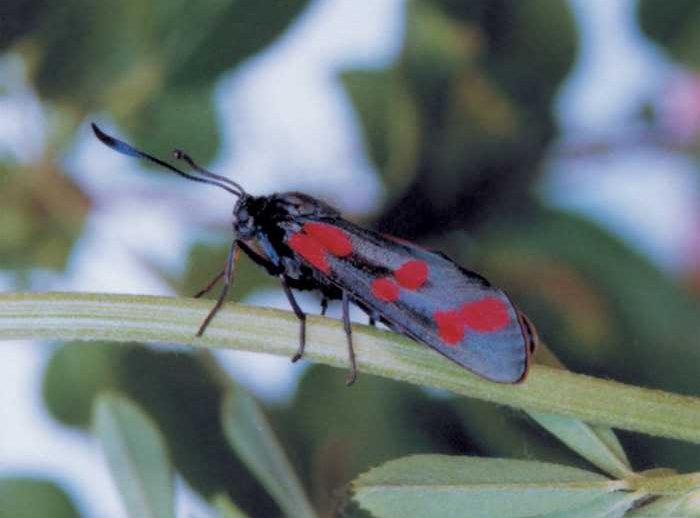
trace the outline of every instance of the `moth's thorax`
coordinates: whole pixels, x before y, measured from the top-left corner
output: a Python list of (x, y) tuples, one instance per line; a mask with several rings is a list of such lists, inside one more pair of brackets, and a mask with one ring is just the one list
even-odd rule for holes
[(288, 192), (259, 197), (245, 196), (236, 203), (233, 212), (233, 229), (235, 238), (251, 258), (273, 275), (283, 274), (291, 287), (304, 290), (317, 289), (328, 291), (325, 280), (318, 279), (312, 268), (302, 262), (288, 243), (289, 237), (298, 234), (309, 219), (313, 220), (336, 217), (339, 215), (338, 211), (318, 200), (300, 193)]
[(339, 212), (321, 201), (302, 193), (288, 192), (258, 197), (247, 195), (240, 198), (235, 205), (233, 211), (233, 231), (237, 238), (244, 240), (253, 239), (263, 234), (272, 232), (281, 223), (295, 222), (297, 218), (310, 217), (339, 217)]

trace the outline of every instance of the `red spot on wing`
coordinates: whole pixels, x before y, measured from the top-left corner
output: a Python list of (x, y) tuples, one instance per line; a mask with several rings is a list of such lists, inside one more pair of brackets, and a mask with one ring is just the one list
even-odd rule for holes
[[(378, 299), (387, 302), (393, 302), (399, 299), (401, 288), (415, 290), (424, 284), (427, 278), (428, 268), (425, 262), (417, 260), (409, 260), (400, 267), (394, 272), (393, 279), (389, 277), (378, 278), (373, 281), (371, 286), (372, 294)], [(398, 281), (398, 285), (394, 280)]]
[(319, 241), (306, 234), (300, 232), (291, 235), (288, 241), (289, 246), (313, 266), (326, 274), (330, 273), (330, 266), (326, 257), (326, 250)]
[(341, 229), (332, 225), (314, 222), (309, 222), (304, 224), (303, 228), (304, 232), (320, 243), (320, 245), (332, 254), (338, 257), (343, 257), (349, 255), (352, 251), (352, 244), (347, 234)]
[(450, 310), (446, 311), (436, 311), (434, 314), (434, 318), (438, 328), (438, 333), (441, 339), (449, 345), (454, 346), (458, 344), (463, 339), (465, 331), (464, 324), (458, 311)]
[(432, 315), (438, 327), (438, 333), (441, 339), (448, 345), (453, 346), (462, 341), (466, 328), (479, 332), (492, 332), (497, 331), (507, 326), (509, 322), (508, 306), (502, 301), (494, 297), (489, 297), (478, 301), (467, 303), (457, 310), (437, 311)]
[(505, 303), (498, 299), (493, 297), (489, 297), (479, 301), (463, 305), (460, 311), (460, 315), (466, 326), (476, 331), (485, 332), (492, 332), (497, 331), (505, 327), (509, 322), (508, 308)]
[(411, 290), (416, 290), (422, 286), (427, 279), (428, 273), (428, 266), (424, 261), (418, 260), (409, 260), (398, 268), (394, 273), (395, 278), (401, 287)]
[(400, 290), (399, 286), (397, 285), (389, 278), (384, 277), (376, 279), (372, 282), (371, 289), (374, 296), (380, 300), (387, 302), (394, 302), (399, 298)]
[(347, 234), (341, 229), (331, 225), (313, 222), (304, 223), (302, 231), (292, 234), (288, 240), (288, 245), (298, 254), (314, 267), (324, 273), (329, 274), (331, 270), (327, 255), (329, 253), (338, 257), (348, 256), (352, 251), (352, 244)]

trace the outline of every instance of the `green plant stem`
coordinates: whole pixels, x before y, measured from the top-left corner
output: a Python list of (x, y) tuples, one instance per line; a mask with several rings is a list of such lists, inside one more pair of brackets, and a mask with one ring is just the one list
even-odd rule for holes
[[(455, 393), (523, 409), (559, 414), (596, 424), (700, 443), (700, 399), (632, 386), (538, 365), (533, 366), (528, 380), (520, 385), (504, 385), (486, 381), (468, 373), (428, 348), (393, 333), (364, 326), (354, 326), (353, 335), (360, 373), (370, 373), (417, 384), (445, 389)], [(181, 343), (201, 347), (233, 349), (293, 356), (298, 344), (298, 321), (290, 312), (227, 303), (201, 338), (195, 338), (194, 333), (212, 305), (211, 301), (181, 298), (75, 293), (21, 293), (0, 295), (0, 339), (24, 339), (28, 338)], [(340, 321), (319, 317), (308, 317), (306, 359), (338, 367), (348, 367), (346, 340)], [(343, 383), (345, 376), (339, 375), (339, 383)]]
[(630, 477), (627, 481), (629, 490), (641, 491), (647, 494), (660, 495), (686, 495), (692, 492), (700, 490), (700, 473), (692, 473), (688, 474), (673, 474), (662, 476), (636, 476)]

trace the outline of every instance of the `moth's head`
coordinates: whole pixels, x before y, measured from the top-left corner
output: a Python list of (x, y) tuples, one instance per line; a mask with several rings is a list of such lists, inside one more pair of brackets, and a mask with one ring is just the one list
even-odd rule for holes
[(237, 237), (241, 239), (246, 239), (254, 237), (258, 229), (257, 219), (260, 213), (263, 208), (264, 198), (255, 197), (245, 194), (239, 198), (234, 207), (233, 212), (233, 230)]

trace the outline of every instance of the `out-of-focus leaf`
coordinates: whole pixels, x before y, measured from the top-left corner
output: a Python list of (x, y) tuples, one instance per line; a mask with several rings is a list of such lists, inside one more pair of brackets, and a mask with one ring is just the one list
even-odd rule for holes
[(62, 518), (79, 518), (79, 514), (71, 500), (62, 489), (52, 482), (38, 479), (2, 477), (0, 481), (0, 518), (37, 518), (41, 517)]
[[(42, 96), (69, 103), (82, 112), (101, 107), (103, 96), (109, 97), (110, 89), (121, 90), (127, 85), (140, 84), (143, 88), (136, 96), (148, 101), (174, 90), (209, 90), (218, 76), (223, 72), (234, 67), (272, 42), (306, 6), (307, 0), (261, 4), (253, 1), (211, 0), (196, 3), (158, 1), (145, 3), (109, 0), (97, 4), (84, 0), (68, 0), (51, 4), (42, 14), (36, 39), (42, 54), (36, 72), (37, 87)], [(139, 80), (147, 69), (149, 78), (145, 83)]]
[(484, 67), (505, 92), (520, 103), (523, 108), (533, 116), (536, 112), (551, 115), (551, 103), (560, 83), (568, 74), (576, 52), (577, 40), (573, 14), (569, 5), (559, 0), (535, 0), (527, 2), (511, 2), (507, 0), (478, 0), (467, 2), (459, 0), (435, 0), (452, 18), (476, 26), (481, 34), (484, 55), (483, 59)]
[(212, 504), (218, 513), (220, 518), (248, 518), (248, 516), (234, 504), (226, 494), (218, 494), (213, 499)]
[(579, 507), (542, 515), (538, 515), (538, 518), (619, 518), (625, 516), (627, 512), (640, 500), (646, 497), (642, 494), (633, 494), (618, 492), (602, 495), (589, 504)]
[[(573, 21), (568, 5), (558, 0), (536, 0), (532, 2), (467, 2), (416, 0), (408, 4), (404, 49), (401, 59), (386, 75), (391, 77), (395, 94), (408, 93), (416, 112), (416, 156), (411, 155), (411, 169), (398, 157), (385, 157), (384, 162), (402, 164), (403, 172), (415, 180), (390, 195), (392, 204), (375, 225), (378, 229), (412, 239), (419, 239), (452, 227), (477, 228), (488, 220), (510, 215), (516, 218), (530, 208), (529, 187), (539, 174), (542, 155), (556, 133), (550, 105), (558, 87), (574, 60), (576, 41)], [(363, 98), (372, 96), (355, 88), (353, 99), (365, 122), (372, 120), (366, 114), (374, 102)], [(405, 150), (386, 148), (386, 136), (371, 128), (368, 136), (374, 140), (370, 148), (396, 154)]]
[(139, 60), (153, 55), (153, 50), (149, 48), (150, 37), (148, 24), (142, 22), (140, 18), (149, 16), (147, 4), (139, 4), (132, 0), (122, 1), (108, 0), (98, 4), (83, 0), (68, 0), (60, 2), (51, 2), (43, 12), (36, 31), (33, 35), (40, 50), (40, 59), (34, 72), (36, 85), (40, 95), (51, 100), (67, 102), (82, 111), (88, 111), (98, 106), (100, 95), (121, 80), (126, 80)]
[(207, 0), (197, 3), (157, 1), (147, 2), (106, 0), (98, 4), (84, 0), (67, 0), (48, 4), (37, 17), (36, 29), (29, 37), (31, 74), (40, 95), (61, 107), (63, 116), (77, 122), (88, 112), (97, 110), (110, 113), (128, 130), (137, 146), (167, 157), (174, 147), (184, 148), (202, 164), (212, 159), (219, 142), (213, 103), (213, 89), (217, 78), (272, 42), (306, 6), (308, 0), (278, 1), (262, 4), (249, 0)]
[(542, 433), (541, 429), (524, 414), (488, 402), (465, 398), (460, 398), (452, 401), (455, 410), (461, 418), (462, 425), (480, 456), (523, 459), (536, 459), (540, 461), (588, 469), (590, 465), (553, 437)]
[(253, 398), (239, 386), (228, 391), (222, 403), (222, 424), (229, 443), (239, 456), (273, 497), (285, 514), (291, 518), (316, 517), (315, 513), (281, 446), (263, 413)]
[(125, 398), (111, 394), (103, 394), (98, 399), (96, 404), (94, 430), (100, 441), (113, 478), (122, 498), (123, 503), (131, 516), (146, 518), (166, 518), (175, 516), (174, 501), (173, 472), (162, 436), (152, 421), (142, 410)]
[[(188, 30), (193, 17), (198, 19), (206, 31), (198, 31), (195, 37), (199, 39), (180, 51), (170, 63), (169, 79), (175, 86), (188, 86), (200, 84), (203, 78), (212, 78), (242, 62), (268, 45), (284, 31), (287, 27), (307, 6), (309, 0), (274, 0), (270, 2), (259, 2), (255, 0), (210, 0), (208, 13), (200, 13), (200, 4), (189, 8), (195, 10), (175, 26), (179, 30), (171, 32), (180, 36)], [(202, 19), (208, 14), (207, 19)]]
[(700, 30), (697, 26), (700, 22), (700, 6), (695, 0), (678, 0), (671, 2), (658, 2), (651, 0), (639, 0), (638, 5), (638, 15), (639, 23), (643, 31), (661, 45), (676, 59), (686, 64), (697, 68), (700, 64)]
[(419, 123), (418, 134), (422, 140), (415, 145), (420, 151), (415, 163), (423, 168), (430, 168), (430, 181), (423, 182), (422, 187), (434, 203), (452, 201), (463, 185), (472, 185), (486, 171), (480, 166), (494, 157), (495, 147), (511, 140), (517, 130), (517, 116), (515, 108), (480, 69), (477, 63), (482, 51), (479, 44), (479, 29), (450, 17), (433, 2), (419, 1), (409, 4), (405, 45), (400, 70), (407, 85), (402, 88), (412, 93)]
[(178, 148), (186, 150), (198, 163), (205, 164), (212, 159), (219, 145), (219, 133), (214, 104), (212, 87), (204, 87), (196, 89), (172, 88), (149, 98), (139, 105), (137, 111), (128, 106), (122, 111), (117, 113), (117, 119), (128, 131), (137, 147), (147, 150), (151, 153), (168, 159), (172, 154), (173, 149)]
[(105, 390), (123, 392), (151, 415), (165, 436), (172, 460), (179, 472), (195, 490), (207, 497), (224, 492), (246, 510), (255, 509), (264, 514), (274, 513), (274, 505), (230, 450), (220, 425), (221, 388), (202, 364), (191, 355), (184, 352), (157, 351), (143, 346), (74, 343), (59, 347), (48, 364), (43, 389), (45, 401), (51, 413), (65, 424), (86, 427), (92, 412), (96, 395)]
[(413, 518), (432, 516), (468, 518), (472, 517), (495, 516), (502, 518), (528, 517), (587, 505), (618, 488), (619, 484), (597, 474), (574, 468), (532, 461), (467, 457), (451, 457), (435, 455), (416, 455), (389, 462), (362, 475), (353, 482), (354, 497), (362, 506), (380, 517)]
[(336, 369), (315, 365), (306, 370), (291, 406), (271, 414), (281, 441), (293, 457), (303, 462), (299, 471), (313, 489), (312, 496), (320, 515), (328, 514), (338, 506), (339, 495), (345, 494), (347, 483), (361, 472), (388, 460), (413, 453), (466, 453), (470, 446), (448, 401), (430, 397), (416, 387), (364, 373), (350, 391), (344, 383), (345, 377)]
[(73, 243), (81, 230), (90, 205), (89, 200), (69, 178), (47, 163), (42, 163), (29, 167), (12, 166), (0, 163), (0, 205), (2, 209), (2, 218), (0, 218), (0, 268), (27, 271), (35, 267), (54, 269), (64, 268)]
[(0, 51), (6, 49), (14, 42), (34, 29), (36, 21), (40, 15), (47, 2), (40, 0), (4, 0), (0, 5), (0, 23), (2, 26), (0, 32)]
[(269, 497), (259, 486), (231, 451), (221, 427), (220, 412), (223, 390), (217, 379), (213, 378), (211, 373), (195, 356), (181, 352), (170, 353), (138, 348), (129, 351), (124, 364), (125, 374), (122, 380), (122, 389), (152, 415), (167, 438), (169, 451), (178, 470), (193, 488), (208, 497), (225, 491), (246, 512), (264, 515), (274, 515), (274, 505)]
[(85, 427), (90, 423), (94, 401), (97, 394), (102, 391), (119, 388), (122, 375), (122, 364), (129, 347), (106, 344), (89, 344), (78, 342), (69, 342), (57, 348), (51, 357), (44, 373), (42, 390), (45, 403), (52, 415), (67, 425)]
[(342, 81), (351, 98), (361, 120), (370, 155), (379, 169), (391, 195), (396, 197), (413, 181), (417, 172), (417, 162), (420, 150), (420, 142), (418, 112), (413, 99), (395, 72), (387, 71), (354, 71), (342, 74)]

